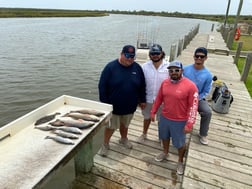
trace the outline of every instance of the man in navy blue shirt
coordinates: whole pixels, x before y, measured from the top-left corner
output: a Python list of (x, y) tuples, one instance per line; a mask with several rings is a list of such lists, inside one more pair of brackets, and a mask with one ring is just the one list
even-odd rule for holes
[(100, 77), (99, 86), (99, 97), (101, 102), (111, 104), (113, 105), (112, 117), (109, 123), (106, 127), (104, 133), (104, 142), (102, 146), (100, 151), (100, 155), (107, 156), (108, 151), (109, 147), (109, 141), (115, 130), (119, 128), (121, 137), (118, 143), (131, 150), (132, 146), (127, 137), (128, 131), (128, 127), (135, 111), (138, 105), (144, 109), (146, 101), (145, 82), (144, 74), (140, 65), (135, 62), (135, 47), (131, 45), (125, 45), (122, 50), (119, 58), (108, 63), (103, 70)]

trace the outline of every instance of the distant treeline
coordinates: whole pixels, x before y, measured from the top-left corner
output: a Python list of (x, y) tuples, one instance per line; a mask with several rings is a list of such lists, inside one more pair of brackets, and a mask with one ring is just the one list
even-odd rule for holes
[(105, 11), (98, 11), (78, 10), (71, 10), (51, 9), (38, 9), (18, 8), (0, 8), (0, 18), (28, 17), (94, 17), (107, 16), (110, 14), (103, 12)]
[[(73, 10), (51, 9), (38, 9), (18, 8), (0, 8), (0, 17), (4, 18), (11, 17), (91, 17), (106, 16), (110, 14), (125, 14), (138, 15), (155, 16), (172, 17), (187, 18), (198, 19), (202, 19), (214, 21), (219, 22), (224, 22), (225, 18), (225, 13), (222, 14), (224, 15), (218, 15), (196, 14), (187, 13), (173, 12), (167, 12), (161, 11), (163, 12), (143, 11), (145, 10), (139, 11), (129, 11), (109, 10), (111, 11), (103, 10)], [(243, 22), (245, 23), (252, 24), (252, 15), (240, 15), (239, 20), (239, 22)], [(227, 22), (227, 23), (231, 24), (235, 22), (236, 16), (237, 15), (228, 15)]]

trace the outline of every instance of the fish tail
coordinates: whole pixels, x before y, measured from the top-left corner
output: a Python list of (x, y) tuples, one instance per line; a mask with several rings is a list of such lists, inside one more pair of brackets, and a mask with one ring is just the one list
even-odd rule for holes
[(68, 117), (69, 115), (69, 113), (67, 113), (62, 116), (63, 117)]

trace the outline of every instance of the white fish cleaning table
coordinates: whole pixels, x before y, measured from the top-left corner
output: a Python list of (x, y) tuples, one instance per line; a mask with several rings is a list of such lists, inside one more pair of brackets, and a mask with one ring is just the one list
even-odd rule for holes
[[(49, 182), (51, 177), (56, 174), (57, 171), (68, 162), (74, 158), (75, 174), (77, 175), (82, 172), (88, 172), (91, 168), (93, 164), (93, 159), (92, 140), (95, 135), (110, 118), (112, 110), (112, 106), (107, 104), (89, 100), (63, 95), (31, 112), (6, 125), (0, 129), (0, 184), (1, 188), (42, 188)], [(105, 113), (101, 118), (93, 127), (82, 130), (83, 132), (78, 139), (73, 140), (75, 144), (71, 145), (61, 144), (49, 139), (44, 139), (47, 135), (55, 135), (49, 131), (44, 131), (34, 128), (34, 123), (43, 116), (52, 114), (56, 112), (60, 112), (59, 117), (72, 110), (77, 110), (83, 108), (88, 108), (104, 112)]]

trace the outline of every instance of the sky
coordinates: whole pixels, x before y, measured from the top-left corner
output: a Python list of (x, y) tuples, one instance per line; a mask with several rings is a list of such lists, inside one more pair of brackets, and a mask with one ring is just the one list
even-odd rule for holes
[(160, 11), (169, 12), (193, 13), (196, 14), (220, 14), (225, 15), (227, 10), (228, 2), (230, 1), (229, 15), (236, 15), (238, 11), (239, 3), (243, 1), (242, 9), (239, 15), (252, 15), (252, 0), (0, 0), (0, 7), (19, 8), (39, 8), (60, 9), (83, 10), (113, 10), (132, 11), (136, 10), (137, 11), (142, 10), (149, 11), (162, 12)]

